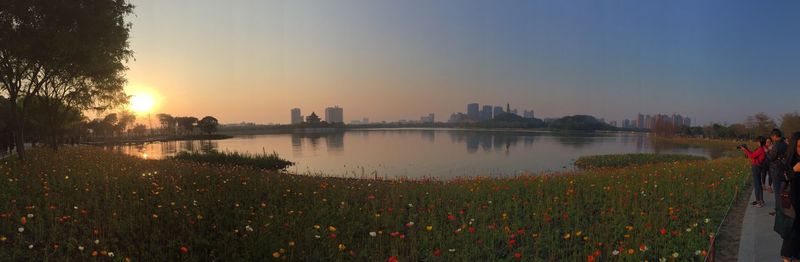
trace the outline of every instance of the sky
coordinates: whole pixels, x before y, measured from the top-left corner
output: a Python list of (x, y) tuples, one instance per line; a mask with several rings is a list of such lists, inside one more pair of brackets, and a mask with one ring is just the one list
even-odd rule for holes
[(641, 114), (677, 113), (694, 118), (695, 123), (740, 122), (753, 113), (765, 112), (774, 117), (797, 110), (800, 92), (800, 1), (696, 0), (653, 1), (630, 0), (621, 1), (405, 0), (401, 1), (359, 0), (227, 0), (130, 0), (135, 5), (130, 42), (135, 58), (128, 62), (128, 93), (149, 93), (157, 98), (155, 113), (216, 117), (222, 122), (289, 123), (291, 108), (301, 108), (303, 115), (324, 113), (324, 107), (343, 106), (345, 122), (366, 117), (374, 121), (418, 120), (420, 116), (435, 112), (437, 121), (446, 121), (452, 112), (465, 112), (467, 103), (506, 105), (522, 110), (535, 110), (537, 118), (584, 114), (617, 121)]

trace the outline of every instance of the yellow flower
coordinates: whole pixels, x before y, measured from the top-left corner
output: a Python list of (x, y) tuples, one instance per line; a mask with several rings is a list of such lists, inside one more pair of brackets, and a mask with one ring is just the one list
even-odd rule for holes
[(336, 232), (336, 228), (333, 226), (329, 226), (328, 229), (330, 232)]
[(432, 225), (428, 225), (427, 227), (426, 225), (426, 230), (428, 231), (432, 231), (433, 228)]
[(566, 233), (563, 237), (565, 240), (570, 239), (571, 236), (570, 233)]
[(289, 240), (288, 245), (291, 247), (295, 246), (295, 242), (294, 241), (290, 241)]
[(338, 247), (338, 248), (340, 251), (344, 251), (346, 248), (347, 247), (343, 244), (339, 244)]
[(582, 231), (576, 231), (575, 236), (581, 236), (582, 235)]
[(313, 225), (314, 229), (320, 229), (320, 225), (314, 225), (314, 227)]

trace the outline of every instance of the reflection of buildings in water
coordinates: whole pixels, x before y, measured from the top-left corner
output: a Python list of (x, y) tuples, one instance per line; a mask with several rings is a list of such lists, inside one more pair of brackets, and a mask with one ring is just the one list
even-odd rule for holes
[(532, 147), (539, 138), (534, 134), (507, 133), (493, 132), (476, 132), (452, 131), (448, 133), (453, 144), (465, 142), (467, 147), (467, 152), (474, 153), (480, 148), (487, 152), (492, 150), (509, 152), (511, 147), (515, 147), (522, 139), (526, 148)]
[(491, 151), (492, 147), (492, 141), (493, 143), (492, 136), (490, 135), (482, 135), (484, 134), (480, 135), (479, 136), (480, 145), (483, 150), (483, 151), (487, 152)]
[(326, 144), (328, 152), (341, 152), (343, 151), (344, 143), (344, 132), (337, 132), (335, 133), (325, 134)]
[(435, 142), (435, 131), (433, 130), (422, 130), (421, 129), (420, 134), (423, 140), (426, 140), (430, 142)]
[(302, 152), (302, 148), (305, 141), (308, 141), (310, 145), (312, 150), (316, 151), (320, 143), (320, 139), (323, 138), (325, 139), (325, 143), (328, 151), (338, 152), (343, 150), (344, 146), (344, 132), (333, 132), (331, 133), (293, 133), (291, 136), (292, 145), (294, 153), (298, 153)]
[[(160, 147), (160, 152), (162, 157), (166, 156), (170, 156), (176, 154), (178, 150), (177, 149), (177, 141), (168, 141), (164, 142), (157, 142)], [(155, 146), (155, 144), (152, 145)]]
[(218, 147), (218, 143), (217, 141), (209, 140), (202, 140), (198, 143), (200, 143), (200, 150), (205, 153), (207, 153), (216, 150)]
[(193, 140), (186, 140), (184, 141), (180, 141), (180, 142), (182, 149), (183, 149), (190, 152), (196, 152), (196, 148)]

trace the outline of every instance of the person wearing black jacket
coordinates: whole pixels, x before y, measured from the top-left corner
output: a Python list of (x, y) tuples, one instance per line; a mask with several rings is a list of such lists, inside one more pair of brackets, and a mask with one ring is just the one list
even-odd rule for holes
[[(795, 132), (792, 136), (788, 145), (786, 159), (784, 165), (786, 168), (786, 178), (788, 178), (791, 188), (790, 196), (792, 205), (797, 213), (797, 208), (800, 208), (800, 132)], [(792, 224), (791, 231), (788, 237), (784, 237), (781, 249), (781, 255), (784, 261), (798, 261), (800, 258), (800, 218), (799, 220), (796, 213)]]
[(772, 179), (773, 185), (773, 190), (776, 204), (775, 209), (778, 211), (780, 200), (780, 193), (781, 185), (784, 180), (784, 174), (786, 170), (785, 163), (786, 158), (787, 144), (783, 139), (782, 132), (778, 129), (773, 129), (769, 138), (772, 140), (772, 149), (767, 152), (766, 161), (769, 161), (769, 174)]

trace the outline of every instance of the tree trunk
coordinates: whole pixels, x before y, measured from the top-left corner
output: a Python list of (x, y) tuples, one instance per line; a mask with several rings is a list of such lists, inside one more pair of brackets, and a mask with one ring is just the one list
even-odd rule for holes
[(24, 126), (22, 123), (22, 118), (16, 104), (15, 100), (9, 99), (10, 103), (9, 104), (11, 108), (10, 109), (12, 119), (11, 120), (12, 127), (11, 128), (14, 138), (17, 154), (18, 159), (24, 161), (25, 159), (24, 131)]

